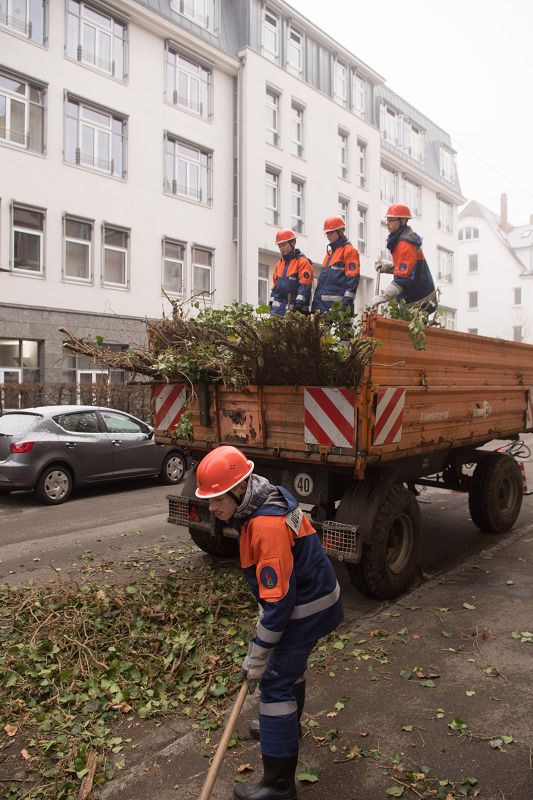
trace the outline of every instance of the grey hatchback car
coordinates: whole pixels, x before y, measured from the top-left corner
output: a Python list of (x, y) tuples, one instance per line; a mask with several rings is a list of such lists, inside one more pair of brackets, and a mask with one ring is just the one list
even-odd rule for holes
[(45, 504), (54, 505), (67, 501), (74, 486), (144, 476), (158, 476), (164, 484), (177, 484), (182, 480), (188, 465), (186, 456), (177, 448), (155, 444), (152, 427), (133, 416), (113, 409), (90, 406), (65, 406), (38, 407), (8, 412), (0, 418), (0, 492), (22, 489), (33, 489), (38, 500)]

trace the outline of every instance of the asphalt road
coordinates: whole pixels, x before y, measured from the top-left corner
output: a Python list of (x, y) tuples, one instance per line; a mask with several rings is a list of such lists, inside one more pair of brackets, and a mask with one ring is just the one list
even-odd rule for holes
[[(140, 558), (158, 545), (166, 547), (184, 546), (191, 543), (187, 529), (167, 524), (167, 494), (180, 492), (180, 487), (162, 486), (151, 480), (116, 484), (111, 487), (93, 487), (77, 491), (66, 504), (55, 507), (38, 506), (31, 493), (23, 492), (0, 496), (0, 580), (13, 584), (28, 581), (47, 582), (79, 573), (80, 564), (123, 561), (130, 558)], [(478, 554), (495, 543), (497, 537), (482, 533), (470, 521), (466, 495), (431, 490), (422, 494), (423, 539), (422, 564), (424, 572), (432, 575), (449, 571), (471, 555)], [(377, 602), (364, 597), (351, 588), (342, 565), (338, 564), (337, 569), (347, 609), (359, 614), (378, 606)], [(515, 529), (533, 523), (533, 494), (526, 497)]]

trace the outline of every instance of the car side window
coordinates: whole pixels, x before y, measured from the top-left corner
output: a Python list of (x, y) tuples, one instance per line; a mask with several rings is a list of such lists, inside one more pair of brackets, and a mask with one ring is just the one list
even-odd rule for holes
[(146, 433), (146, 429), (139, 423), (133, 419), (125, 415), (104, 411), (100, 411), (101, 415), (104, 420), (108, 432), (113, 433)]
[(77, 433), (97, 433), (99, 432), (97, 415), (93, 412), (78, 412), (74, 413), (60, 415), (54, 420), (67, 431)]

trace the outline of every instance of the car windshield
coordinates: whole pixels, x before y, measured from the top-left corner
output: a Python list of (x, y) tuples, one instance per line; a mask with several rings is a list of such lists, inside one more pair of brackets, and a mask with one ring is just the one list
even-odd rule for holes
[(23, 414), (11, 413), (0, 417), (0, 435), (11, 435), (18, 436), (23, 434), (34, 426), (36, 422), (42, 418), (40, 415), (28, 413)]

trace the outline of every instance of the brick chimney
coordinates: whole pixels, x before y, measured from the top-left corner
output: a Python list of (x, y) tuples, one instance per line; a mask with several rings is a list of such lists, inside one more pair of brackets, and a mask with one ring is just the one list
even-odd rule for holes
[(508, 213), (508, 205), (507, 196), (504, 192), (501, 195), (500, 217), (499, 226), (502, 231), (506, 232), (509, 230)]

